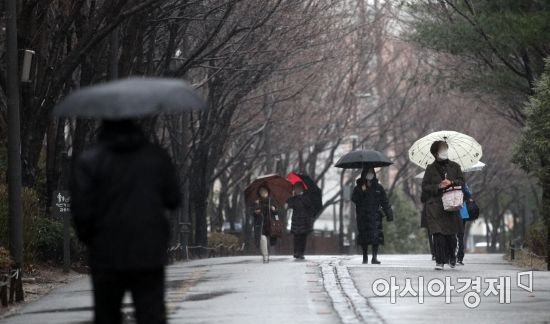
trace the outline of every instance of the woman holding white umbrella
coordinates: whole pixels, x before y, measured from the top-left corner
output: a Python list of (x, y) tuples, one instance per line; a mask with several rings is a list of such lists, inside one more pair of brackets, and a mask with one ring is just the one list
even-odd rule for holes
[[(461, 190), (446, 192), (450, 189), (457, 189), (463, 186), (464, 182), (463, 170), (472, 167), (477, 164), (482, 156), (482, 149), (480, 144), (473, 138), (467, 135), (452, 131), (438, 131), (430, 134), (416, 141), (409, 151), (409, 159), (420, 167), (426, 168), (422, 184), (422, 201), (425, 205), (425, 220), (429, 231), (433, 234), (436, 269), (442, 271), (444, 263), (449, 263), (453, 268), (456, 264), (456, 258), (455, 249), (457, 244), (456, 235), (460, 231), (461, 219), (458, 212), (463, 202), (462, 197), (455, 197), (461, 194)], [(443, 199), (449, 197), (455, 198), (452, 206), (444, 205)]]
[(460, 165), (455, 162), (449, 160), (448, 156), (449, 146), (445, 141), (436, 141), (430, 146), (430, 151), (435, 158), (435, 161), (427, 167), (422, 184), (422, 200), (425, 204), (425, 219), (429, 230), (432, 234), (436, 261), (436, 270), (443, 270), (444, 263), (449, 263), (452, 269), (456, 264), (456, 252), (457, 240), (456, 236), (461, 228), (461, 219), (456, 211), (445, 211), (442, 199), (443, 193), (447, 188), (464, 185), (464, 177)]

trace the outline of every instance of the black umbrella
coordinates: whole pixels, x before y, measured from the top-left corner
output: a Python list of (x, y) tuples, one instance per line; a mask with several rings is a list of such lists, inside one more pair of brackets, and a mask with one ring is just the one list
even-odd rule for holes
[(107, 119), (127, 119), (162, 113), (175, 113), (189, 111), (196, 109), (203, 109), (206, 105), (203, 99), (199, 96), (191, 85), (179, 79), (151, 78), (138, 78), (134, 77), (105, 83), (80, 89), (72, 93), (54, 108), (54, 114), (58, 116), (72, 116)]
[(388, 158), (381, 153), (377, 151), (373, 150), (360, 150), (356, 151), (353, 151), (343, 156), (335, 165), (337, 168), (352, 169), (374, 168), (381, 167), (385, 167), (394, 164)]

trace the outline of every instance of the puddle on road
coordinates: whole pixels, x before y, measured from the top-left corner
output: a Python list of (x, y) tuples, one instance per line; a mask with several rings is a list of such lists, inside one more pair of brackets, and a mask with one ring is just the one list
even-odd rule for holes
[[(186, 267), (189, 268), (202, 268), (207, 267), (205, 268), (212, 267), (216, 267), (222, 265), (231, 265), (248, 264), (256, 262), (253, 260), (239, 260), (241, 261), (225, 262), (221, 263), (217, 263), (210, 265), (199, 264), (197, 265), (190, 265)], [(202, 259), (199, 259), (196, 261), (200, 260)]]
[[(87, 311), (92, 312), (94, 308), (91, 306), (86, 306), (84, 307), (61, 308), (55, 309), (47, 309), (43, 310), (26, 312), (16, 313), (6, 316), (6, 318), (22, 315), (31, 314), (38, 314), (59, 313), (82, 312), (83, 312)], [(132, 303), (123, 303), (121, 308), (124, 312), (124, 309), (129, 309), (133, 308), (133, 307)]]
[(235, 291), (227, 290), (223, 290), (225, 291), (217, 291), (205, 293), (190, 294), (183, 300), (186, 301), (201, 301), (213, 299), (217, 297), (218, 297), (230, 294), (235, 293)]

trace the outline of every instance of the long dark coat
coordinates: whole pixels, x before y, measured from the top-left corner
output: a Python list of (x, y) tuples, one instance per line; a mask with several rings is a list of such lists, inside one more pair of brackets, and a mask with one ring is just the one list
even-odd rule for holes
[(95, 146), (83, 152), (75, 162), (71, 182), (72, 204), (72, 214), (77, 235), (88, 247), (92, 270), (136, 270), (163, 267), (167, 262), (167, 253), (169, 238), (169, 222), (165, 215), (166, 209), (175, 209), (180, 205), (181, 197), (176, 172), (169, 156), (163, 149), (146, 141), (144, 135), (136, 128), (122, 134), (112, 134), (109, 138), (102, 140)]
[(464, 186), (464, 177), (461, 169), (459, 165), (452, 161), (447, 160), (445, 161), (436, 161), (429, 165), (426, 169), (422, 184), (422, 195), (421, 200), (425, 205), (425, 224), (432, 234), (437, 233), (445, 235), (453, 235), (459, 233), (461, 226), (461, 220), (459, 212), (449, 212), (444, 210), (442, 201), (443, 189), (439, 189), (439, 184), (446, 178), (451, 181), (453, 186)]
[(357, 179), (357, 186), (353, 189), (352, 200), (356, 206), (356, 214), (358, 233), (358, 237), (357, 241), (360, 246), (384, 244), (383, 225), (382, 221), (385, 214), (387, 221), (393, 221), (393, 211), (388, 201), (386, 193), (376, 178), (370, 182), (370, 186), (367, 186), (367, 190), (363, 191), (361, 187), (366, 180), (362, 179)]
[[(261, 235), (266, 235), (269, 239), (271, 236), (271, 220), (279, 217), (278, 209), (271, 198), (266, 199), (260, 199), (255, 202), (253, 207), (254, 227), (255, 238), (258, 244)], [(259, 215), (254, 211), (260, 210)]]
[(293, 209), (291, 227), (291, 234), (308, 234), (312, 232), (315, 219), (315, 209), (314, 202), (310, 193), (307, 191), (300, 195), (294, 196), (288, 199), (287, 204), (289, 209)]

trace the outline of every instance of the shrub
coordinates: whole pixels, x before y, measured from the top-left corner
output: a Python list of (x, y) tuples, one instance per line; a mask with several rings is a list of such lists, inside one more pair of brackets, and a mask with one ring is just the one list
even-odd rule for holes
[(8, 270), (10, 267), (12, 263), (12, 262), (9, 251), (3, 247), (0, 246), (0, 271), (3, 270)]
[[(40, 261), (59, 263), (63, 258), (63, 224), (61, 220), (46, 218), (36, 191), (28, 188), (23, 188), (22, 195), (23, 225), (23, 233), (25, 260), (28, 264)], [(7, 188), (5, 184), (0, 184), (0, 246), (9, 246), (8, 198), (7, 193)], [(71, 260), (76, 261), (84, 258), (84, 248), (80, 245), (71, 227)]]
[(213, 248), (221, 244), (222, 244), (227, 247), (231, 246), (232, 245), (238, 245), (240, 240), (237, 236), (231, 234), (212, 232), (213, 233), (209, 233), (208, 240), (208, 247)]
[[(36, 260), (41, 261), (59, 263), (63, 262), (63, 245), (64, 229), (62, 221), (42, 217), (35, 219), (35, 238), (33, 244), (33, 248)], [(72, 262), (81, 261), (85, 258), (85, 248), (80, 243), (72, 227), (70, 229), (70, 257)]]
[[(25, 258), (28, 262), (34, 259), (33, 251), (33, 247), (35, 236), (35, 220), (38, 219), (43, 212), (38, 194), (34, 190), (27, 188), (23, 188), (21, 197), (23, 218), (23, 235)], [(9, 246), (9, 241), (8, 198), (7, 186), (4, 184), (0, 184), (0, 246)]]
[(391, 202), (394, 214), (394, 221), (388, 224), (384, 219), (384, 244), (381, 250), (385, 253), (429, 253), (429, 245), (427, 239), (426, 231), (420, 228), (420, 211), (400, 190), (395, 190), (391, 198)]
[(63, 253), (63, 225), (61, 222), (42, 217), (36, 219), (35, 230), (34, 250), (36, 254), (36, 259), (43, 261), (51, 261), (58, 262), (62, 261)]
[(531, 225), (528, 230), (526, 241), (528, 247), (530, 251), (537, 255), (542, 256), (546, 256), (548, 252), (546, 245), (547, 229), (544, 222), (538, 222)]

